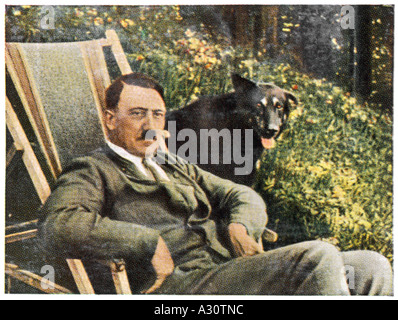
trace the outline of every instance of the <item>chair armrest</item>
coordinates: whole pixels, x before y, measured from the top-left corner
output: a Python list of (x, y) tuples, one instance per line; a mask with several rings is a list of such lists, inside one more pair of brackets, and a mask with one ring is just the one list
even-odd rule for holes
[(114, 259), (112, 260), (99, 260), (98, 262), (109, 267), (111, 271), (113, 280), (115, 285), (116, 293), (119, 294), (132, 294), (127, 274), (126, 269), (126, 265), (123, 259)]
[[(120, 259), (114, 259), (112, 260), (97, 260), (95, 261), (109, 267), (111, 272), (117, 294), (132, 294), (126, 270), (126, 266), (124, 261)], [(79, 259), (67, 259), (67, 263), (80, 293), (81, 294), (96, 294), (93, 288), (82, 261)]]

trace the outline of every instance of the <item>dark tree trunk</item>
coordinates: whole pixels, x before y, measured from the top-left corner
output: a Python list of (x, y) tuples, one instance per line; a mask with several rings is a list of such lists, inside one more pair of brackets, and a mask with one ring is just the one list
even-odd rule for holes
[(356, 55), (355, 78), (355, 92), (360, 101), (365, 101), (370, 96), (371, 90), (372, 57), (371, 42), (371, 28), (372, 24), (370, 11), (372, 7), (365, 5), (357, 5), (355, 12), (356, 16), (355, 31), (355, 45), (357, 53)]

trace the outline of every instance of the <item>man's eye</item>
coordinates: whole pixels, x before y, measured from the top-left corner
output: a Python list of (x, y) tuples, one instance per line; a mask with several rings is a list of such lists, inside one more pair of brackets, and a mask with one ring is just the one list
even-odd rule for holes
[(154, 115), (154, 117), (158, 118), (162, 118), (166, 116), (165, 115), (163, 112), (155, 112)]
[(143, 117), (145, 116), (145, 112), (143, 111), (132, 111), (131, 114), (133, 117)]

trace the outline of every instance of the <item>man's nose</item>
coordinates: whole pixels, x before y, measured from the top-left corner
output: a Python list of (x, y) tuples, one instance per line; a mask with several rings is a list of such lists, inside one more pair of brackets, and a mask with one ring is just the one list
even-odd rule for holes
[(151, 112), (148, 112), (144, 120), (143, 128), (144, 130), (148, 130), (155, 129), (155, 123), (153, 115)]

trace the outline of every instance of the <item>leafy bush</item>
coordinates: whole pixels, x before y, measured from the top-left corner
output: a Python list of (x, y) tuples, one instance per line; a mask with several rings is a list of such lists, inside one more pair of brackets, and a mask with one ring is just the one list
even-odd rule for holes
[(230, 90), (230, 69), (225, 64), (225, 60), (233, 55), (232, 49), (226, 49), (210, 43), (202, 33), (194, 32), (187, 28), (185, 33), (179, 38), (168, 44), (162, 43), (162, 45), (154, 50), (137, 51), (128, 55), (131, 64), (134, 71), (150, 74), (160, 81), (165, 88), (166, 102), (169, 108), (174, 109), (185, 105), (194, 100), (199, 96), (205, 94), (216, 94)]
[(256, 187), (268, 202), (272, 226), (280, 233), (282, 242), (288, 243), (320, 238), (338, 245), (342, 250), (359, 249), (377, 250), (392, 260), (392, 122), (388, 116), (377, 114), (368, 106), (360, 106), (356, 100), (332, 84), (322, 80), (311, 79), (305, 75), (292, 71), (288, 65), (281, 65), (276, 68), (259, 68), (260, 75), (263, 69), (275, 83), (296, 89), (301, 101), (300, 105), (291, 115), (289, 128), (285, 131), (276, 148), (264, 154)]

